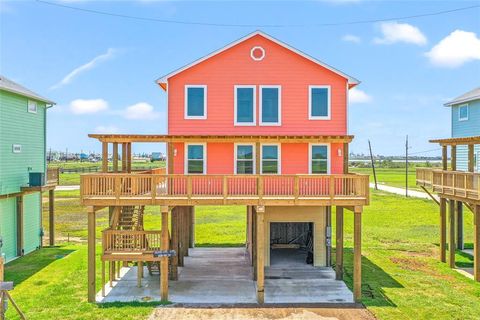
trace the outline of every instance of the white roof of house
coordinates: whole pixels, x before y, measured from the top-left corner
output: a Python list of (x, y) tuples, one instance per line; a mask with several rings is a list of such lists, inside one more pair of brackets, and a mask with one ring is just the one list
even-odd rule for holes
[(41, 96), (30, 90), (11, 80), (7, 78), (2, 75), (0, 75), (0, 89), (11, 92), (28, 97), (29, 98), (41, 101), (46, 103), (47, 104), (53, 105), (56, 103), (52, 101)]
[(155, 82), (160, 83), (166, 83), (169, 78), (216, 55), (244, 41), (257, 35), (260, 35), (272, 41), (281, 46), (286, 48), (303, 57), (343, 77), (347, 79), (349, 84), (357, 85), (361, 82), (355, 78), (344, 73), (323, 62), (322, 62), (311, 56), (261, 31), (255, 31), (205, 56), (172, 72), (161, 77)]
[(474, 89), (461, 95), (453, 100), (444, 104), (444, 106), (451, 106), (456, 105), (461, 103), (465, 103), (471, 101), (480, 99), (480, 87), (478, 87)]

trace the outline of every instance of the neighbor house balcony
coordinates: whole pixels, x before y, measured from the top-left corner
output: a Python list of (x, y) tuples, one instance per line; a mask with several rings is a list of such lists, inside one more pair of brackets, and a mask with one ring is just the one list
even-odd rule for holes
[(369, 179), (368, 175), (350, 174), (312, 175), (209, 175), (159, 174), (147, 173), (105, 173), (85, 174), (81, 176), (81, 188), (80, 193), (82, 205), (91, 206), (163, 205), (167, 206), (184, 205), (314, 205), (333, 205), (348, 206), (367, 205), (369, 201)]
[(59, 168), (48, 168), (45, 177), (44, 181), (42, 185), (30, 185), (21, 187), (21, 191), (25, 193), (36, 192), (38, 191), (41, 192), (52, 190), (54, 190), (57, 185), (59, 184)]
[(428, 168), (416, 168), (416, 181), (417, 185), (430, 189), (434, 192), (445, 198), (453, 198), (467, 202), (476, 202), (480, 203), (480, 174), (478, 173), (458, 171), (451, 171)]

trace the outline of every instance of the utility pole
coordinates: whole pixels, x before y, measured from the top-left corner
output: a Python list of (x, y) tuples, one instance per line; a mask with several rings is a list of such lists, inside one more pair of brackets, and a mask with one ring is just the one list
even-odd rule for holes
[(373, 156), (372, 151), (370, 140), (368, 140), (370, 154), (371, 162), (372, 167), (373, 171), (375, 186), (375, 190), (378, 190), (377, 181), (375, 166), (374, 160)]
[(405, 187), (406, 185), (405, 194), (407, 198), (408, 196), (408, 147), (408, 134), (406, 137), (406, 145), (405, 143), (406, 151), (406, 156), (405, 158), (406, 168)]

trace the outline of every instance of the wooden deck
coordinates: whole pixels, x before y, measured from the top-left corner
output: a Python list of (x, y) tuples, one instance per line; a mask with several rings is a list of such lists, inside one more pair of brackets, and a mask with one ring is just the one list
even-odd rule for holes
[(191, 175), (143, 173), (138, 174), (99, 173), (81, 175), (81, 201), (83, 205), (90, 206), (160, 205), (172, 206), (179, 205), (327, 205), (360, 206), (369, 204), (369, 177), (365, 175), (350, 174), (340, 175)]
[(417, 168), (416, 173), (416, 181), (417, 185), (422, 186), (426, 188), (430, 188), (433, 192), (438, 193), (440, 197), (459, 200), (469, 203), (476, 203), (480, 204), (480, 174), (476, 173), (459, 171), (451, 171), (427, 168)]

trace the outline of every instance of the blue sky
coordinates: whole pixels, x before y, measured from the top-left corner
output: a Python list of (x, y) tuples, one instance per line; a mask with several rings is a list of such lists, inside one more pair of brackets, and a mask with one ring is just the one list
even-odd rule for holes
[[(127, 1), (100, 1), (64, 0), (51, 2), (74, 7), (149, 18), (227, 24), (249, 24), (255, 26), (243, 27), (222, 27), (161, 23), (94, 14), (31, 1), (0, 1), (0, 73), (57, 102), (57, 106), (49, 110), (48, 127), (48, 146), (58, 150), (99, 150), (99, 143), (87, 137), (87, 133), (102, 132), (135, 133), (165, 133), (165, 93), (154, 83), (155, 79), (257, 29), (261, 30), (361, 80), (361, 85), (351, 98), (349, 132), (357, 136), (351, 146), (351, 151), (368, 153), (367, 139), (371, 139), (375, 154), (403, 155), (405, 134), (410, 136), (411, 152), (435, 149), (427, 140), (436, 137), (448, 137), (450, 133), (450, 110), (442, 106), (444, 102), (478, 86), (480, 82), (480, 8), (420, 18), (350, 25), (314, 26), (321, 23), (368, 20), (415, 15), (477, 5), (479, 1), (428, 1), (388, 2), (355, 0), (290, 2), (282, 1), (248, 2), (174, 2), (149, 0)], [(136, 145), (134, 152), (160, 150), (158, 145)], [(280, 23), (283, 27), (255, 27)], [(440, 154), (436, 150), (423, 155)]]

